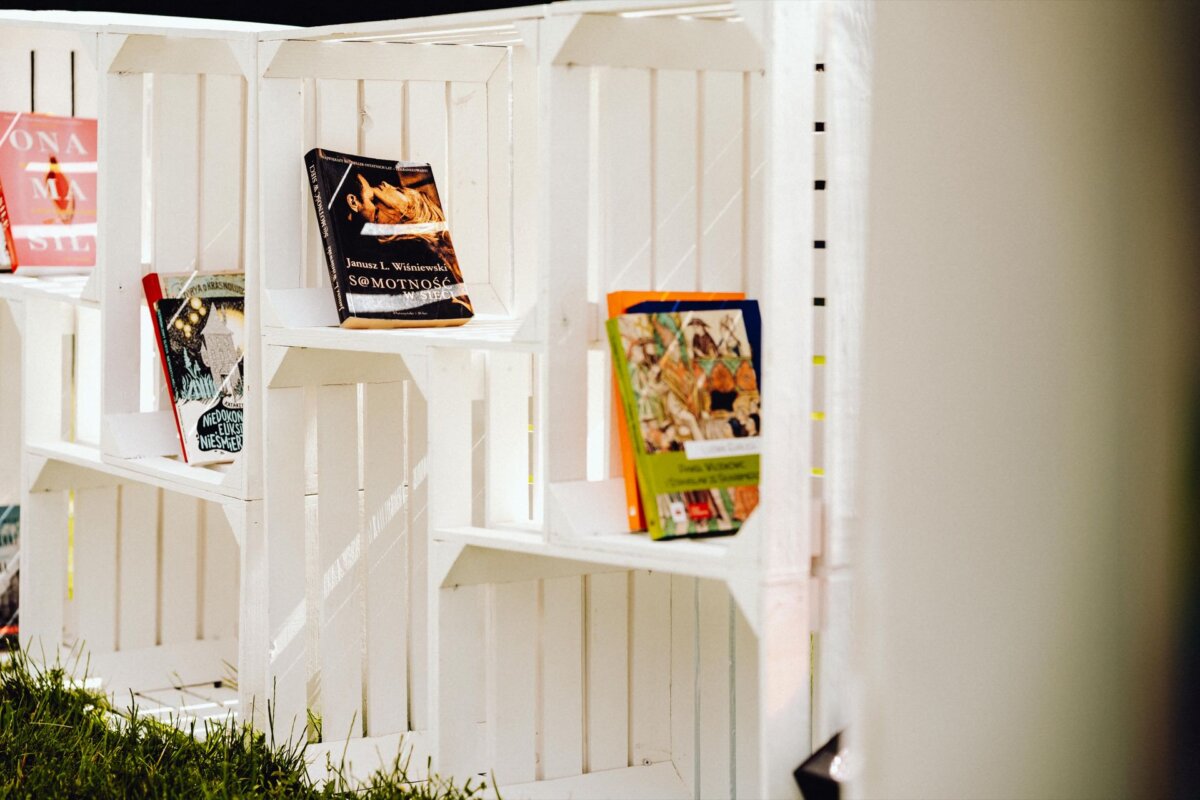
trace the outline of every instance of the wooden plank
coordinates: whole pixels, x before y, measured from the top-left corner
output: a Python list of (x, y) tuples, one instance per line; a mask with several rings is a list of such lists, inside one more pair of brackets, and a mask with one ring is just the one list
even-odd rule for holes
[[(406, 522), (408, 533), (409, 555), (408, 572), (410, 589), (407, 621), (409, 630), (408, 675), (408, 717), (411, 730), (427, 730), (431, 728), (429, 682), (430, 652), (429, 648), (431, 607), (429, 601), (429, 508), (428, 457), (429, 453), (428, 420), (428, 404), (415, 379), (404, 382), (404, 424), (407, 435), (404, 440), (404, 475), (407, 492)], [(415, 374), (425, 368), (424, 361), (420, 359), (407, 359)]]
[(614, 15), (584, 14), (552, 58), (555, 65), (581, 65), (670, 69), (696, 69), (742, 71), (762, 69), (763, 51), (747, 27), (716, 20), (685, 20), (673, 18), (632, 19)]
[(694, 291), (699, 285), (697, 253), (697, 150), (699, 133), (697, 75), (692, 71), (660, 70), (654, 73), (653, 177), (654, 181), (654, 288), (666, 291)]
[(305, 236), (309, 218), (314, 216), (302, 158), (305, 146), (303, 124), (304, 99), (300, 80), (262, 80), (258, 92), (260, 117), (272, 123), (259, 126), (260, 201), (269, 212), (262, 215), (261, 262), (263, 288), (296, 288), (302, 285)]
[(452, 186), (448, 181), (449, 175), (447, 145), (449, 119), (447, 106), (448, 90), (444, 81), (410, 81), (407, 85), (407, 102), (405, 128), (408, 138), (406, 144), (406, 158), (413, 161), (430, 163), (444, 208), (452, 208), (453, 198)]
[(132, 35), (128, 37), (107, 68), (110, 73), (140, 73), (175, 74), (189, 76), (204, 74), (242, 75), (242, 70), (228, 44), (221, 39), (214, 39), (153, 35)]
[(564, 778), (582, 774), (584, 770), (584, 748), (583, 597), (582, 578), (556, 578), (543, 581), (541, 652), (542, 695), (541, 744), (541, 779)]
[(600, 73), (598, 120), (600, 190), (601, 194), (602, 242), (602, 292), (624, 289), (648, 289), (652, 287), (653, 219), (651, 179), (653, 171), (651, 111), (652, 105), (650, 72), (642, 69), (607, 69)]
[[(20, 411), (26, 443), (56, 442), (65, 438), (70, 428), (69, 406), (70, 396), (70, 335), (73, 328), (73, 309), (53, 301), (24, 300), (25, 332), (22, 336), (22, 354), (20, 362), (23, 396)], [(40, 329), (38, 336), (31, 335), (31, 320), (38, 320)]]
[(243, 216), (243, 167), (245, 163), (244, 82), (239, 76), (215, 75), (201, 75), (199, 79), (202, 130), (199, 149), (200, 187), (198, 251), (198, 269), (210, 271), (242, 268)]
[(376, 158), (401, 160), (403, 151), (403, 109), (404, 87), (400, 82), (385, 80), (363, 80), (362, 85), (362, 104), (363, 121), (362, 126), (363, 154)]
[(362, 550), (357, 461), (357, 448), (347, 445), (358, 441), (357, 390), (355, 386), (324, 386), (316, 388), (318, 420), (318, 557), (320, 588), (320, 682), (321, 710), (325, 736), (332, 738), (356, 738), (362, 735), (364, 624), (363, 611)]
[(466, 282), (487, 284), (490, 280), (489, 161), (489, 117), (487, 84), (478, 83), (449, 83), (447, 87), (448, 131), (448, 174), (441, 175), (441, 186), (445, 186), (449, 197), (443, 200), (458, 260)]
[(152, 264), (159, 272), (176, 272), (194, 270), (199, 247), (200, 162), (200, 116), (199, 77), (192, 75), (158, 74), (153, 79), (153, 140), (152, 149), (153, 245)]
[(734, 654), (733, 669), (734, 703), (733, 726), (730, 730), (731, 749), (733, 754), (733, 786), (736, 798), (754, 798), (763, 796), (759, 787), (756, 765), (759, 754), (759, 741), (758, 640), (743, 614), (735, 608), (734, 619)]
[(363, 385), (364, 475), (365, 592), (366, 620), (365, 708), (367, 735), (374, 736), (408, 730), (408, 631), (409, 577), (408, 551), (411, 534), (408, 528), (407, 490), (405, 485), (404, 448), (397, 445), (404, 440), (404, 387), (402, 382)]
[(672, 760), (691, 797), (699, 797), (699, 755), (697, 751), (697, 657), (699, 649), (697, 619), (699, 583), (697, 579), (672, 576), (671, 581), (671, 715), (671, 744)]
[[(313, 147), (327, 148), (343, 152), (354, 153), (359, 151), (359, 98), (357, 81), (348, 80), (317, 80), (307, 84), (305, 113), (311, 115), (304, 126), (312, 135), (301, 149), (298, 157)], [(306, 273), (309, 285), (328, 287), (329, 280), (323, 245), (306, 180), (303, 206), (307, 225), (307, 245), (305, 249)]]
[(69, 49), (58, 44), (38, 47), (34, 50), (33, 97), (36, 112), (63, 116), (72, 116), (72, 87), (71, 54)]
[(141, 484), (126, 484), (120, 488), (119, 573), (119, 604), (118, 649), (125, 650), (155, 646), (158, 611), (157, 599), (160, 576), (158, 572), (158, 533), (161, 490)]
[(67, 591), (67, 572), (68, 498), (66, 492), (38, 492), (25, 495), (21, 510), (21, 547), (20, 552), (21, 596), (20, 640), (22, 648), (53, 658), (62, 642), (65, 603)]
[(161, 524), (159, 530), (160, 611), (157, 644), (175, 644), (199, 639), (199, 604), (200, 575), (204, 565), (200, 562), (201, 526), (200, 500), (173, 492), (165, 492), (162, 496)]
[(765, 78), (759, 73), (746, 73), (743, 87), (744, 129), (747, 133), (743, 143), (746, 161), (743, 171), (743, 189), (747, 196), (743, 197), (745, 262), (745, 291), (749, 297), (760, 297), (764, 264), (763, 252), (764, 181), (766, 170), (764, 140), (764, 128), (766, 123), (765, 98)]
[(10, 301), (0, 301), (0, 362), (6, 365), (6, 378), (0, 385), (0, 414), (8, 423), (0, 427), (0, 505), (19, 505), (22, 488), (21, 480), (22, 448), (22, 343), (16, 315), (23, 313), (24, 304)]
[(203, 509), (201, 534), (204, 552), (202, 582), (202, 619), (201, 636), (206, 639), (232, 639), (238, 636), (240, 568), (238, 547), (225, 514), (219, 504), (209, 503)]
[(695, 723), (699, 733), (699, 797), (724, 797), (733, 795), (730, 728), (732, 724), (731, 665), (733, 655), (731, 651), (733, 614), (732, 599), (724, 585), (716, 581), (702, 580), (700, 584), (699, 610), (700, 670), (699, 706)]
[(326, 43), (298, 41), (286, 41), (281, 44), (263, 72), (265, 78), (291, 78), (310, 77), (340, 79), (485, 82), (505, 56), (503, 49), (476, 47), (431, 47), (413, 44), (357, 42)]
[(512, 149), (515, 145), (510, 136), (510, 115), (512, 111), (512, 94), (509, 83), (513, 78), (509, 63), (502, 63), (493, 73), (486, 83), (487, 144), (486, 148), (487, 170), (486, 197), (488, 225), (487, 261), (489, 279), (506, 312), (511, 315), (516, 313), (513, 248), (513, 166)]
[(264, 449), (264, 475), (269, 583), (268, 600), (268, 628), (271, 645), (268, 678), (276, 706), (277, 729), (281, 737), (304, 731), (308, 676), (307, 649), (312, 616), (317, 612), (306, 602), (306, 437), (297, 434), (304, 429), (306, 415), (305, 390), (301, 388), (268, 390), (265, 397), (266, 435), (272, 446)]
[(671, 699), (672, 685), (671, 662), (671, 577), (667, 574), (638, 571), (631, 573), (632, 587), (630, 612), (629, 707), (629, 762), (633, 766), (669, 761), (671, 757)]
[(853, 582), (849, 570), (830, 575), (824, 582), (822, 601), (822, 627), (816, 638), (814, 677), (813, 740), (816, 745), (823, 744), (835, 734), (846, 729), (851, 721), (851, 656), (853, 643)]
[(101, 422), (100, 418), (101, 350), (101, 316), (98, 309), (81, 307), (75, 310), (74, 365), (74, 441), (95, 445), (99, 445)]
[(7, 46), (0, 48), (0, 106), (8, 110), (29, 112), (33, 110), (33, 99), (32, 94), (30, 48), (14, 46), (16, 34), (12, 28), (5, 28), (3, 32)]
[(487, 465), (486, 518), (488, 525), (529, 520), (528, 481), (530, 466), (528, 438), (529, 401), (532, 366), (527, 355), (494, 352), (488, 354), (487, 377)]
[[(101, 104), (105, 111), (100, 120), (100, 161), (106, 166), (99, 176), (99, 207), (105, 210), (99, 217), (98, 264), (101, 286), (104, 365), (101, 375), (102, 409), (104, 414), (131, 413), (140, 410), (138, 381), (140, 349), (135, 346), (143, 316), (143, 294), (139, 281), (143, 254), (141, 233), (142, 175), (143, 80), (140, 74), (112, 74), (104, 77)], [(100, 36), (101, 61), (119, 44), (120, 37)], [(120, 446), (107, 430), (102, 430), (102, 450), (113, 453)]]
[[(539, 211), (542, 201), (539, 178), (539, 164), (541, 157), (538, 146), (539, 118), (538, 71), (536, 60), (536, 41), (512, 50), (511, 117), (512, 197), (511, 219), (512, 233), (513, 304), (510, 310), (515, 315), (528, 314), (537, 298), (538, 286), (538, 259), (541, 246)], [(493, 184), (493, 196), (497, 193)]]
[(593, 574), (586, 577), (587, 629), (586, 633), (587, 771), (592, 772), (628, 767), (629, 699), (628, 613), (629, 583), (628, 573)]
[(501, 785), (534, 781), (537, 777), (537, 755), (538, 633), (540, 625), (537, 581), (488, 586), (490, 598), (490, 622), (488, 634), (488, 762), (494, 766), (496, 782)]
[[(75, 50), (74, 67), (74, 88), (75, 92), (74, 103), (74, 115), (87, 118), (96, 118), (98, 113), (99, 79), (94, 65), (93, 56), (96, 46), (96, 35), (91, 33), (84, 34), (80, 33), (79, 37), (83, 46)], [(87, 49), (90, 40), (91, 52)]]
[(78, 489), (74, 492), (73, 564), (74, 570), (72, 603), (76, 608), (78, 638), (90, 654), (102, 654), (116, 650), (117, 598), (118, 489), (114, 487), (100, 488)]
[(701, 141), (700, 254), (700, 274), (701, 288), (708, 291), (727, 291), (740, 289), (742, 284), (742, 188), (743, 149), (742, 138), (742, 77), (741, 73), (705, 72), (701, 79)]

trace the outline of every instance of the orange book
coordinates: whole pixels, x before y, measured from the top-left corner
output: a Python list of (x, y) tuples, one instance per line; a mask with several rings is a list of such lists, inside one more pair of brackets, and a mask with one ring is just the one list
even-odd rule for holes
[[(636, 474), (636, 466), (632, 440), (623, 414), (618, 381), (614, 371), (613, 380), (613, 403), (614, 425), (618, 431), (621, 450), (622, 470), (625, 486), (627, 520), (630, 531), (646, 531), (646, 524)], [(625, 313), (631, 306), (650, 301), (692, 301), (739, 300), (746, 298), (742, 292), (680, 292), (658, 291), (620, 291), (607, 294), (607, 312), (610, 319)]]

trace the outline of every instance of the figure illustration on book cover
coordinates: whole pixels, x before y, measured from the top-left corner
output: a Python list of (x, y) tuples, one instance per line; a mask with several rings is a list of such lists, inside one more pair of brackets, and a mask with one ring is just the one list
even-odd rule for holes
[(244, 316), (241, 297), (192, 297), (178, 300), (164, 299), (158, 303), (167, 347), (168, 369), (184, 435), (195, 442), (199, 451), (216, 454), (240, 452), (242, 445)]
[[(625, 315), (619, 318), (620, 334), (628, 360), (631, 384), (637, 401), (638, 422), (646, 454), (691, 450), (689, 443), (758, 437), (761, 430), (759, 387), (748, 336), (741, 313), (737, 309)], [(758, 502), (757, 484), (657, 495), (659, 518), (675, 522), (677, 534), (731, 529), (747, 518)]]

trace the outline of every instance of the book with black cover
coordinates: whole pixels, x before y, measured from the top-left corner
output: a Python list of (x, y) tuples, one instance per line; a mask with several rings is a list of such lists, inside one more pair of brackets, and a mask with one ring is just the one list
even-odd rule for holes
[(444, 327), (465, 324), (474, 314), (463, 280), (429, 163), (395, 162), (314, 148), (304, 156), (341, 327), (350, 328)]

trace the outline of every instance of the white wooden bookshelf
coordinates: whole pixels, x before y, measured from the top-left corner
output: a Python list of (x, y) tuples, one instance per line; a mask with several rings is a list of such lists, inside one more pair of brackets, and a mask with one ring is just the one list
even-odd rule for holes
[[(23, 503), (23, 636), (48, 650), (85, 643), (107, 688), (144, 694), (154, 714), (189, 705), (188, 694), (158, 674), (183, 667), (201, 684), (226, 661), (236, 664), (238, 695), (202, 698), (264, 726), (270, 698), (279, 735), (306, 736), (309, 714), (321, 717), (324, 740), (310, 750), (315, 775), (323, 752), (348, 753), (356, 775), (389, 761), (402, 740), (446, 774), (495, 774), (506, 797), (795, 797), (792, 768), (845, 722), (852, 454), (856, 409), (870, 7), (854, 2), (715, 3), (579, 0), (476, 13), (303, 29), (38, 13), (0, 14), (0, 108), (98, 116), (101, 128), (101, 263), (90, 278), (0, 277), (0, 369), (0, 416), (11, 421), (0, 436), (0, 500)], [(743, 290), (763, 305), (766, 394), (762, 505), (735, 537), (658, 542), (626, 529), (607, 349), (601, 338), (604, 294), (613, 289)], [(477, 317), (460, 329), (380, 331), (339, 329), (301, 159), (312, 146), (432, 162)], [(141, 299), (142, 273), (234, 267), (247, 271), (246, 450), (237, 465), (196, 469), (181, 462)]]

